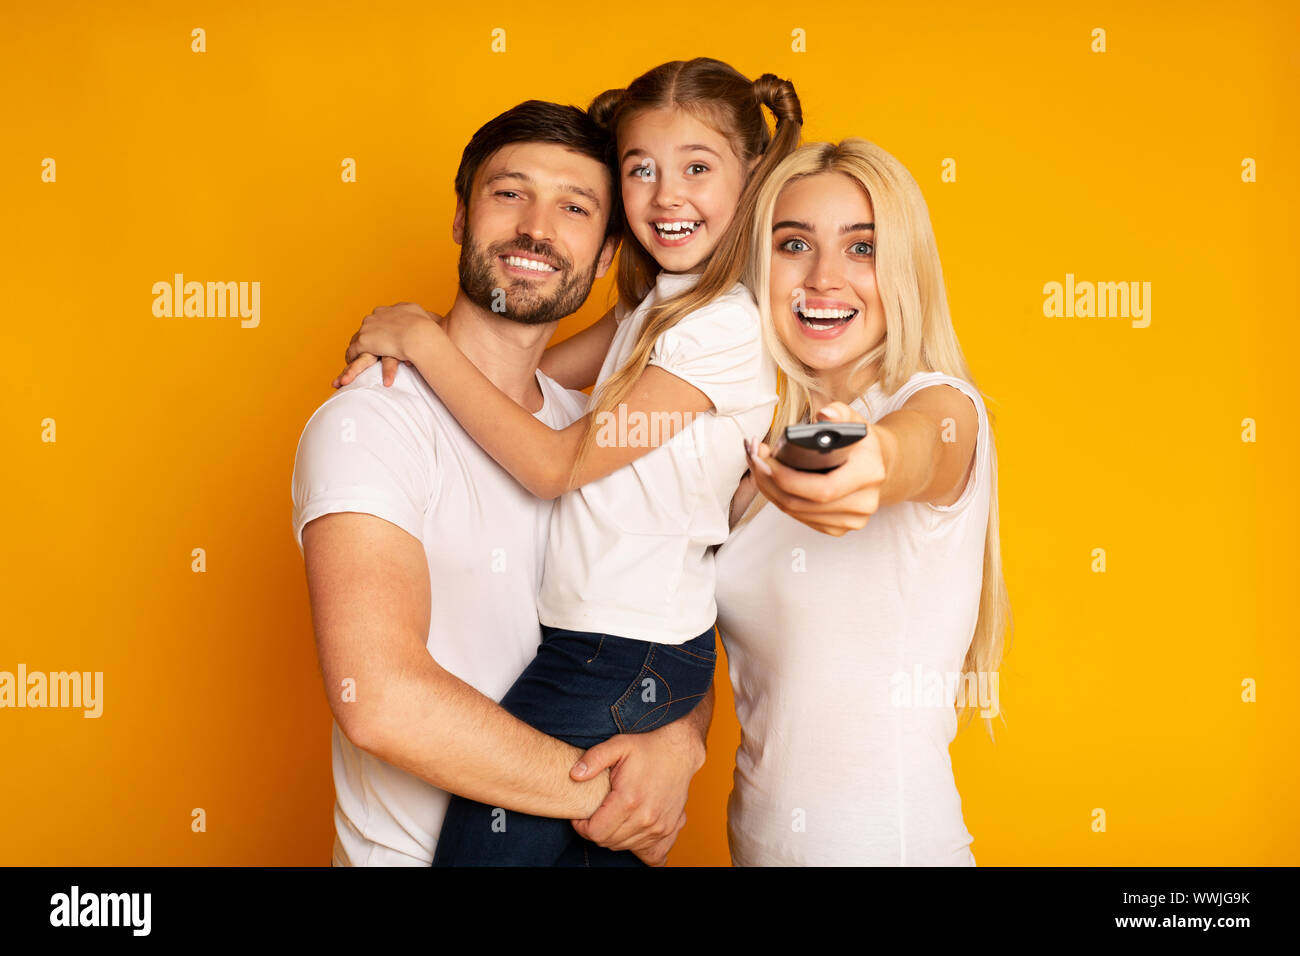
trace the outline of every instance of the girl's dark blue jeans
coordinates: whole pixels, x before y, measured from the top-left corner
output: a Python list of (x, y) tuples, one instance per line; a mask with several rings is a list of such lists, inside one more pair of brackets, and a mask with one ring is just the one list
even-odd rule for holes
[[(499, 703), (505, 710), (544, 733), (585, 749), (618, 734), (651, 731), (688, 714), (707, 694), (713, 678), (716, 656), (713, 629), (681, 645), (668, 645), (608, 635), (562, 630), (543, 625), (539, 652)], [(531, 816), (452, 796), (432, 860), (433, 866), (555, 866), (644, 866), (631, 851), (610, 851), (580, 837), (569, 820)]]

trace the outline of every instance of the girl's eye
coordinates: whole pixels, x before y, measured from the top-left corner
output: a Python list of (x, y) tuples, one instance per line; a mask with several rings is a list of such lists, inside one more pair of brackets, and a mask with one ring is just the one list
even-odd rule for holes
[(864, 241), (855, 242), (850, 248), (854, 250), (854, 254), (858, 255), (869, 256), (873, 254), (874, 246), (872, 242)]
[[(780, 244), (779, 249), (789, 252), (799, 252), (806, 251), (809, 247), (802, 239), (796, 238), (791, 238)], [(795, 248), (796, 244), (799, 248)]]
[(708, 166), (702, 163), (692, 163), (687, 166), (688, 171), (698, 169), (702, 171), (708, 171)]
[(640, 179), (644, 181), (653, 181), (653, 167), (646, 165), (641, 165), (630, 170), (629, 175), (634, 178)]

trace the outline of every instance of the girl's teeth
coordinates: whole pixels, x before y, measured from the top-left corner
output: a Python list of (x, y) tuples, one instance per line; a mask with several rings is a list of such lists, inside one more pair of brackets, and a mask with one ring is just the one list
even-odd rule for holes
[(673, 223), (654, 223), (653, 226), (659, 234), (668, 237), (679, 237), (690, 234), (702, 223), (700, 222), (675, 222)]

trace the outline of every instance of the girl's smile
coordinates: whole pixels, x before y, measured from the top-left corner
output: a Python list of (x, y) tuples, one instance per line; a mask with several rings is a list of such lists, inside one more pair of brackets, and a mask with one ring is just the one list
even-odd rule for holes
[(703, 220), (662, 219), (652, 221), (651, 225), (655, 232), (655, 237), (659, 245), (668, 248), (678, 248), (687, 245), (703, 225)]

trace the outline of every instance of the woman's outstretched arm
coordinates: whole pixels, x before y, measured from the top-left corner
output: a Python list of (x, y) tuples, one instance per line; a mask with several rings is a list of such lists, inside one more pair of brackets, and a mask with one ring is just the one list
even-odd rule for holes
[[(973, 466), (979, 419), (972, 400), (953, 386), (935, 385), (920, 390), (899, 409), (870, 426), (867, 437), (855, 444), (846, 463), (828, 474), (802, 472), (776, 462), (766, 444), (757, 444), (750, 453), (751, 472), (760, 492), (783, 511), (819, 531), (836, 536), (864, 527), (880, 506), (906, 501), (921, 501), (936, 505), (953, 504), (960, 496)], [(836, 402), (817, 414), (818, 420), (864, 422), (848, 405)]]

